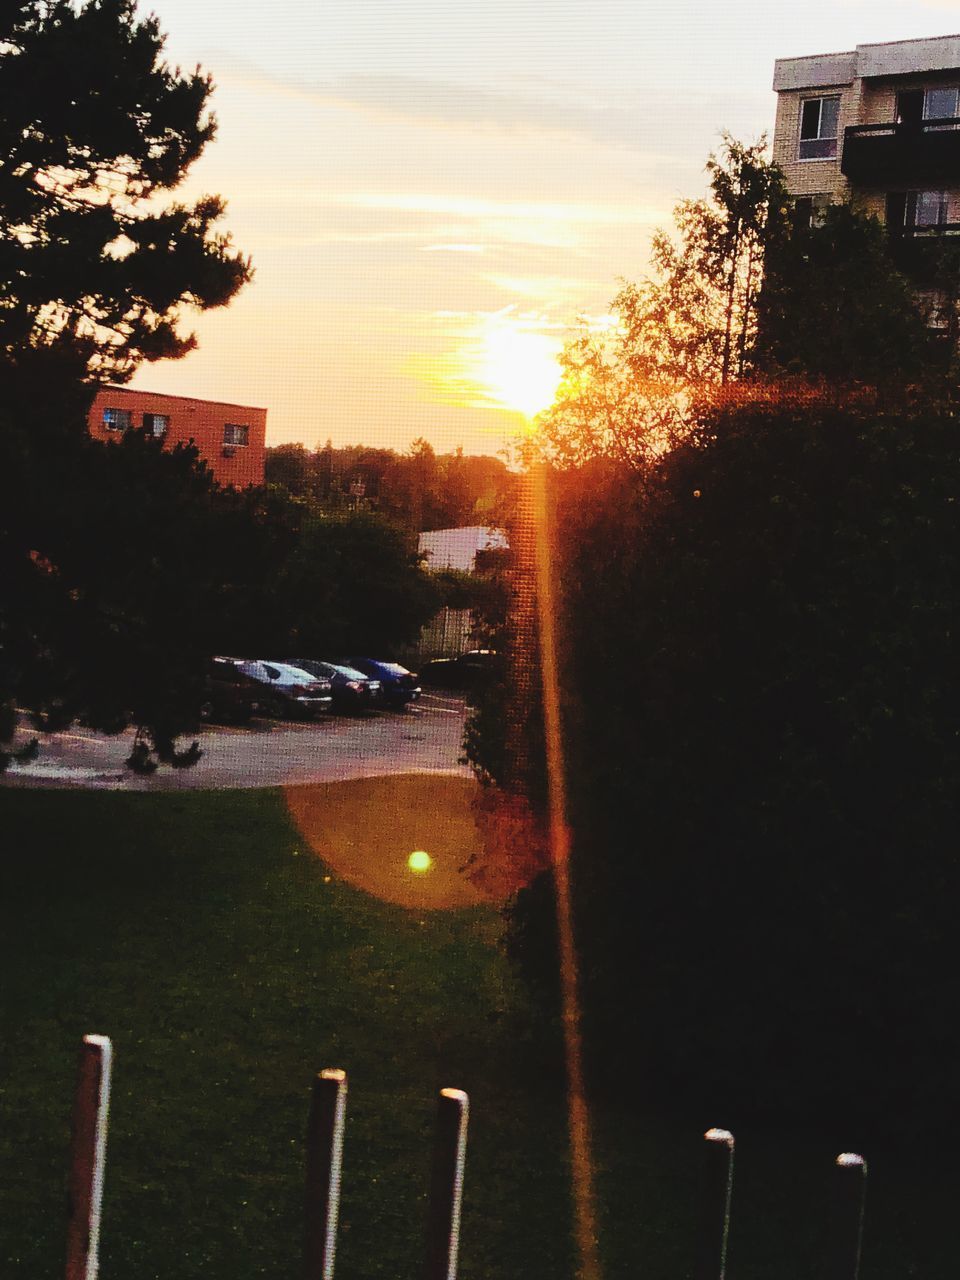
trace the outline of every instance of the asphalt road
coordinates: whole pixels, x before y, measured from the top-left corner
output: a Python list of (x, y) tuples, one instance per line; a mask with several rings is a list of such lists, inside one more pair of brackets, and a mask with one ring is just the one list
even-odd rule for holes
[[(132, 731), (112, 738), (80, 727), (62, 734), (42, 735), (39, 759), (21, 764), (13, 763), (0, 778), (0, 786), (61, 786), (144, 791), (276, 786), (291, 783), (327, 782), (396, 773), (440, 773), (471, 776), (469, 768), (459, 763), (465, 715), (464, 700), (453, 695), (425, 693), (418, 704), (402, 713), (380, 712), (361, 717), (325, 716), (317, 722), (295, 723), (256, 720), (248, 727), (204, 726), (199, 736), (204, 755), (195, 766), (181, 770), (162, 766), (152, 775), (139, 777), (124, 766), (132, 745)], [(25, 729), (18, 731), (18, 743), (35, 736)]]

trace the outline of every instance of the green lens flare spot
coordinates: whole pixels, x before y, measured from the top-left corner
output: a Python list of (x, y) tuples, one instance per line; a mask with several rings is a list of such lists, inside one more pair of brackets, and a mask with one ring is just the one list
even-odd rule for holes
[(407, 864), (410, 870), (418, 873), (422, 873), (428, 871), (432, 865), (432, 860), (430, 856), (426, 851), (420, 850), (415, 850), (409, 856), (407, 860)]

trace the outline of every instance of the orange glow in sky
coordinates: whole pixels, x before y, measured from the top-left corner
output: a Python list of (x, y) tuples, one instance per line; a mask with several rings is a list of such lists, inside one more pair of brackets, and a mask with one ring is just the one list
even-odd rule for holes
[(942, 35), (950, 0), (886, 0), (767, 5), (761, 23), (751, 0), (733, 0), (714, 11), (697, 0), (650, 6), (630, 0), (596, 0), (585, 23), (580, 7), (529, 0), (453, 6), (430, 0), (369, 0), (359, 5), (280, 0), (268, 7), (231, 0), (141, 0), (167, 34), (169, 63), (211, 73), (218, 132), (174, 199), (219, 192), (229, 206), (221, 226), (253, 261), (255, 279), (228, 308), (185, 320), (197, 333), (200, 347), (184, 359), (143, 367), (134, 387), (267, 408), (268, 443), (361, 443), (405, 449), (419, 436), (441, 451), (496, 454), (550, 398), (555, 379), (553, 358), (580, 316), (604, 314), (622, 279), (637, 280), (648, 272), (651, 232), (670, 224), (673, 205), (706, 191), (705, 163), (724, 129), (747, 141), (773, 129), (775, 105), (771, 82), (774, 59), (875, 41)]

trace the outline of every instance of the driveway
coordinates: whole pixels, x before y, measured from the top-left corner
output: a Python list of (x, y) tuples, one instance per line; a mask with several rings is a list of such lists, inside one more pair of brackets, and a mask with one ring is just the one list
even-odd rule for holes
[[(271, 786), (329, 782), (392, 774), (427, 773), (472, 777), (470, 769), (459, 763), (465, 716), (464, 700), (453, 695), (425, 694), (417, 705), (401, 713), (381, 712), (362, 717), (325, 717), (315, 723), (256, 721), (248, 727), (204, 726), (199, 736), (204, 755), (195, 767), (180, 769), (161, 767), (149, 777), (132, 774), (124, 764), (132, 744), (132, 731), (114, 738), (79, 728), (67, 733), (42, 736), (38, 760), (11, 765), (0, 778), (0, 786), (62, 786), (147, 791)], [(27, 741), (32, 734), (25, 730), (18, 732), (18, 741)]]

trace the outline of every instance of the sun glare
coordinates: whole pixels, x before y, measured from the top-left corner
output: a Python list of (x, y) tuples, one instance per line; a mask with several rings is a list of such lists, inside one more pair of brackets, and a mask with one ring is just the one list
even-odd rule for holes
[(545, 334), (521, 327), (520, 323), (497, 317), (490, 325), (483, 338), (476, 374), (478, 381), (490, 398), (506, 408), (518, 411), (530, 419), (552, 403), (560, 377), (560, 369), (556, 359), (557, 345), (555, 340)]

